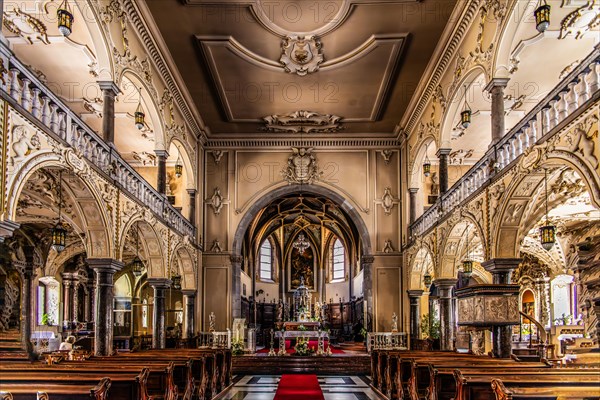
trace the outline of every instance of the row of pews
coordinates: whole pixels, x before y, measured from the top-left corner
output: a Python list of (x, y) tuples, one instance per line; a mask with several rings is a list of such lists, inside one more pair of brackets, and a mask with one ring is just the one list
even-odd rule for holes
[(371, 353), (372, 387), (388, 399), (421, 400), (490, 400), (529, 399), (548, 400), (564, 399), (577, 400), (600, 399), (600, 368), (551, 368), (548, 364), (537, 362), (520, 362), (510, 359), (501, 359), (449, 352), (376, 350)]
[(62, 400), (92, 399), (99, 400), (206, 400), (214, 398), (231, 384), (232, 356), (230, 349), (169, 349), (167, 350), (150, 350), (137, 353), (122, 353), (115, 356), (103, 357), (92, 357), (83, 361), (62, 361), (58, 364), (48, 365), (42, 362), (14, 361), (6, 362), (0, 359), (0, 400), (8, 399), (23, 400), (37, 399)]

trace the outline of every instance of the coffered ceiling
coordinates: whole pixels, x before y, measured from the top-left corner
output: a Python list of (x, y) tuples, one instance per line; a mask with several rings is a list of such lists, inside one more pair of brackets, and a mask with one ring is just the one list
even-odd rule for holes
[(182, 1), (149, 0), (139, 3), (142, 12), (154, 24), (204, 121), (210, 130), (209, 137), (262, 137), (305, 134), (318, 135), (393, 137), (396, 124), (400, 121), (433, 53), (455, 4), (455, 0), (429, 0), (418, 2), (412, 0), (254, 1), (226, 1), (186, 0)]

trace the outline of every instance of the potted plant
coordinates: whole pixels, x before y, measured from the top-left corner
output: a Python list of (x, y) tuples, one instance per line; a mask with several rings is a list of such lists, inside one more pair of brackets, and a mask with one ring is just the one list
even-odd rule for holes
[(293, 354), (300, 356), (306, 356), (310, 355), (312, 351), (311, 350), (308, 346), (308, 338), (305, 338), (299, 337), (295, 346), (294, 345), (295, 353)]
[(436, 318), (428, 313), (421, 316), (421, 322), (420, 326), (421, 332), (423, 339), (431, 340), (433, 349), (439, 349), (440, 345), (439, 343), (440, 335), (440, 321)]
[(244, 354), (244, 344), (243, 340), (237, 339), (239, 340), (233, 340), (232, 343), (232, 355), (236, 356)]

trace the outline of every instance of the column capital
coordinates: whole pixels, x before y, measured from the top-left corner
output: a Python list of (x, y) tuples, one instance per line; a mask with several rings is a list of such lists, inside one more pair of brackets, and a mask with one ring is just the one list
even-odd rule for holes
[(167, 289), (171, 287), (171, 280), (167, 278), (148, 278), (147, 281), (149, 285), (155, 289)]
[(183, 296), (191, 297), (195, 297), (197, 292), (196, 290), (192, 289), (182, 289), (181, 292)]
[(106, 91), (113, 94), (115, 96), (120, 95), (121, 91), (117, 85), (112, 81), (97, 81), (97, 82), (99, 86), (102, 91)]
[(451, 148), (439, 148), (436, 154), (438, 157), (442, 156), (446, 156), (450, 154), (452, 150)]
[(520, 258), (494, 258), (481, 263), (482, 267), (487, 271), (491, 273), (501, 273), (510, 272), (516, 269), (523, 260)]
[(233, 264), (239, 264), (241, 265), (243, 261), (243, 256), (239, 255), (233, 255), (233, 253), (230, 257), (230, 262)]
[(87, 258), (86, 261), (90, 268), (98, 272), (102, 271), (115, 273), (119, 271), (123, 268), (124, 264), (123, 262), (115, 259), (107, 258)]
[(506, 87), (508, 82), (509, 82), (509, 78), (492, 78), (489, 83), (488, 83), (484, 89), (486, 91), (491, 92), (495, 87), (499, 87), (503, 88)]
[(451, 288), (456, 285), (457, 281), (458, 281), (457, 278), (437, 278), (439, 279), (435, 279), (432, 283), (439, 289), (442, 290)]
[(164, 157), (166, 161), (166, 159), (170, 156), (169, 155), (168, 151), (164, 150), (154, 150), (154, 154), (155, 153), (157, 157)]
[(187, 193), (191, 196), (195, 196), (197, 194), (197, 190), (195, 189), (186, 189)]
[(363, 255), (361, 258), (361, 264), (371, 264), (373, 263), (375, 259), (374, 256), (370, 255)]
[(410, 188), (408, 189), (409, 193), (417, 193), (419, 189), (420, 188)]
[(407, 290), (408, 296), (412, 298), (417, 298), (422, 296), (424, 292), (424, 290), (418, 289), (410, 289), (412, 290)]

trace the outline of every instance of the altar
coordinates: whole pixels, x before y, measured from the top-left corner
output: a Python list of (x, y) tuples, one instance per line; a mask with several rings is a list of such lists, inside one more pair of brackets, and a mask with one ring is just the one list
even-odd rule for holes
[(283, 323), (284, 331), (318, 331), (320, 326), (320, 322), (316, 321), (289, 321)]

